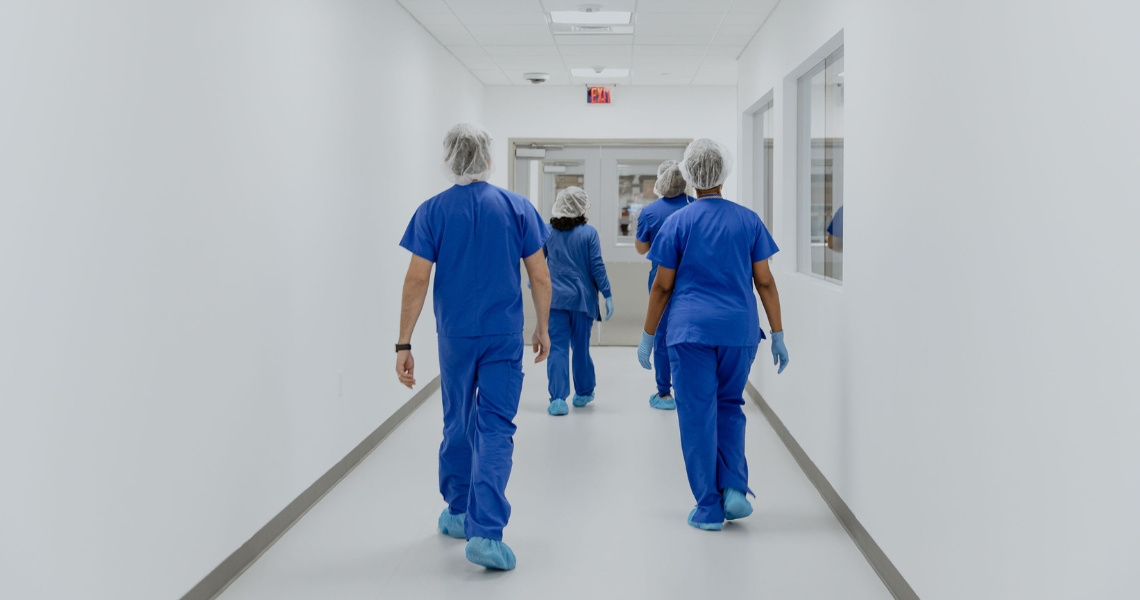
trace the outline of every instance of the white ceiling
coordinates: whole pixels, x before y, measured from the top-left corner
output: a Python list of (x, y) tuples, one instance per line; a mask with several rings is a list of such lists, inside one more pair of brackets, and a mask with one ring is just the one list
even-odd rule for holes
[[(641, 85), (732, 85), (736, 83), (736, 60), (779, 0), (399, 0), (402, 5), (486, 85), (532, 85), (522, 77), (525, 72), (546, 72), (551, 76), (547, 85), (610, 83)], [(633, 11), (633, 35), (593, 34), (556, 35), (551, 32), (549, 11), (576, 10), (584, 4), (601, 5), (603, 11)], [(572, 78), (570, 68), (627, 68), (631, 77), (615, 80)]]

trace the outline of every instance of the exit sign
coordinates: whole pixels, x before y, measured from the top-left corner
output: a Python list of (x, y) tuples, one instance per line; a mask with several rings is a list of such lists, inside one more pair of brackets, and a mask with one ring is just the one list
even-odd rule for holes
[(610, 88), (604, 87), (589, 87), (587, 90), (587, 102), (590, 104), (611, 104), (611, 92)]

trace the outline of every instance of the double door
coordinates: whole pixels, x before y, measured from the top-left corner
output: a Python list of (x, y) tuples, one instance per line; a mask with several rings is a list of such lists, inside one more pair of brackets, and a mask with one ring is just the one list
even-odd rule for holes
[[(642, 209), (658, 199), (654, 189), (658, 166), (667, 159), (680, 160), (685, 147), (683, 143), (653, 145), (633, 145), (607, 144), (593, 145), (545, 144), (516, 150), (513, 190), (530, 198), (547, 222), (551, 218), (554, 201), (560, 191), (572, 186), (581, 187), (589, 196), (591, 205), (586, 214), (589, 223), (598, 230), (616, 309), (611, 322), (595, 323), (592, 345), (636, 346), (640, 340), (648, 298), (649, 262), (636, 252), (635, 241), (638, 217)], [(533, 308), (528, 304), (528, 331), (533, 321)]]

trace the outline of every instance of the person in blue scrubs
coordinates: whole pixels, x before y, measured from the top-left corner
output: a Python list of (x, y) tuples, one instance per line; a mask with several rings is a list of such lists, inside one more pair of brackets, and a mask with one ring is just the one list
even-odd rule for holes
[(688, 479), (698, 506), (689, 513), (688, 524), (703, 530), (721, 530), (724, 521), (744, 518), (752, 513), (744, 447), (745, 423), (743, 392), (762, 335), (753, 288), (759, 294), (773, 331), (772, 352), (781, 373), (788, 363), (778, 293), (767, 259), (779, 250), (757, 213), (723, 198), (720, 193), (732, 166), (728, 149), (712, 140), (698, 139), (688, 146), (680, 165), (683, 176), (698, 192), (698, 201), (668, 218), (659, 232), (648, 257), (660, 266), (651, 291), (643, 338), (637, 353), (642, 366), (648, 370), (659, 322), (668, 304), (668, 358), (657, 355), (657, 361), (670, 360), (674, 381), (681, 441)]
[[(695, 199), (685, 194), (687, 184), (681, 173), (678, 161), (669, 160), (662, 163), (658, 169), (655, 190), (661, 198), (643, 209), (638, 218), (635, 244), (638, 252), (643, 255), (649, 252), (658, 233), (668, 217), (692, 203)], [(657, 388), (657, 392), (650, 397), (649, 402), (651, 407), (662, 410), (674, 410), (676, 406), (672, 393), (671, 369), (668, 360), (658, 360), (655, 365)], [(668, 317), (668, 305), (657, 330), (654, 349), (659, 356), (667, 356), (666, 338)], [(649, 277), (648, 286), (651, 291), (658, 267), (657, 262), (652, 262)]]
[(551, 224), (554, 231), (546, 242), (545, 250), (552, 283), (552, 296), (549, 326), (551, 345), (547, 366), (549, 399), (548, 413), (553, 416), (566, 415), (569, 411), (566, 401), (570, 391), (570, 359), (573, 352), (574, 407), (584, 407), (593, 400), (596, 381), (594, 366), (589, 349), (593, 321), (602, 319), (597, 297), (599, 292), (604, 296), (607, 311), (606, 321), (612, 316), (614, 308), (611, 289), (602, 257), (598, 231), (587, 223), (585, 213), (590, 205), (586, 192), (579, 187), (569, 187), (559, 193), (553, 206)]
[(462, 123), (449, 130), (444, 143), (446, 172), (456, 185), (420, 205), (399, 244), (413, 254), (404, 285), (396, 368), (400, 382), (410, 388), (416, 384), (410, 341), (425, 300), (433, 266), (436, 270), (433, 299), (438, 341), (444, 427), (439, 456), (439, 488), (448, 505), (439, 516), (439, 531), (454, 538), (467, 538), (466, 555), (470, 561), (491, 569), (512, 570), (517, 559), (501, 538), (512, 509), (504, 494), (512, 467), (514, 420), (522, 393), (523, 317), (519, 261), (525, 262), (538, 321), (531, 340), (537, 363), (545, 359), (551, 347), (547, 327), (552, 286), (542, 251), (551, 230), (525, 197), (484, 182), (491, 169), (491, 137), (482, 127)]

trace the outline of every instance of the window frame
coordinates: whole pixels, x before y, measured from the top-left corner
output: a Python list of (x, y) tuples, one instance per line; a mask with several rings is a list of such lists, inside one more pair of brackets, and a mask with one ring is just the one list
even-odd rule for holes
[[(796, 146), (797, 180), (796, 208), (797, 214), (797, 272), (839, 286), (843, 286), (843, 279), (815, 273), (813, 269), (811, 218), (812, 192), (812, 151), (811, 122), (812, 100), (811, 91), (812, 79), (832, 64), (845, 57), (845, 45), (841, 43), (837, 47), (796, 78), (795, 83), (797, 102)], [(846, 178), (841, 176), (840, 181)]]

